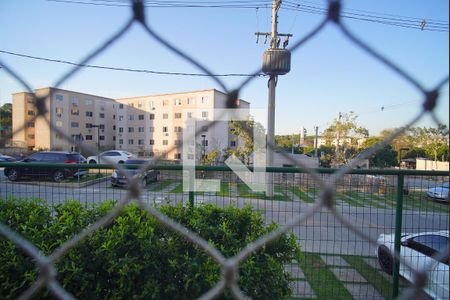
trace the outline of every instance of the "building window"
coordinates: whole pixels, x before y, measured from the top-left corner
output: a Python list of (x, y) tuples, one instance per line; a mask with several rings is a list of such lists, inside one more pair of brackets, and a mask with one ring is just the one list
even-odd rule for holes
[(138, 120), (144, 120), (144, 116), (145, 115), (142, 114), (138, 115)]
[(64, 100), (64, 96), (60, 94), (56, 94), (55, 96), (55, 100), (58, 101), (63, 101)]
[(113, 125), (113, 131), (117, 130), (116, 129), (116, 125)]
[(86, 99), (85, 101), (85, 105), (92, 105), (93, 104), (93, 100), (89, 99)]
[(99, 136), (99, 140), (104, 141), (105, 140), (105, 136)]
[(77, 122), (71, 122), (71, 127), (74, 128), (78, 128), (79, 127), (79, 123)]
[(133, 145), (134, 144), (134, 140), (133, 139), (129, 139), (128, 142), (129, 145)]
[(134, 131), (134, 127), (128, 127), (128, 131), (129, 133), (133, 133)]
[(208, 112), (207, 111), (203, 111), (202, 114), (202, 118), (208, 118)]
[(119, 144), (122, 145), (123, 145), (123, 139), (119, 139)]
[(166, 126), (163, 127), (163, 131), (164, 133), (168, 132), (168, 127)]
[(85, 115), (87, 116), (85, 117), (93, 117), (93, 112), (91, 111), (86, 111)]
[(149, 108), (154, 108), (154, 101), (149, 101)]
[(139, 101), (138, 103), (138, 107), (141, 108), (142, 106), (142, 101)]
[(79, 102), (78, 98), (74, 96), (72, 97), (71, 98), (71, 104), (74, 106), (78, 106)]
[(128, 120), (132, 121), (133, 119), (134, 121), (134, 115), (129, 115), (128, 118)]
[(174, 159), (181, 159), (181, 153), (175, 153), (174, 155)]
[(119, 109), (123, 109), (124, 107), (124, 105), (123, 104), (119, 104)]
[(174, 101), (174, 105), (181, 105), (181, 99), (175, 99)]
[(150, 127), (149, 128), (149, 132), (154, 132), (154, 127), (152, 126)]
[(27, 100), (28, 103), (33, 104), (35, 103), (35, 101), (33, 97), (28, 97)]
[(63, 112), (63, 109), (61, 107), (57, 107), (56, 106), (55, 111), (58, 116), (61, 116)]
[(104, 129), (105, 127), (105, 125), (104, 124), (100, 124), (99, 127), (99, 129)]
[(79, 109), (75, 107), (71, 109), (71, 115), (79, 115)]
[(105, 111), (105, 108), (103, 104), (101, 107), (100, 105), (100, 110), (103, 111)]
[(130, 103), (128, 104), (130, 107), (134, 107), (134, 103)]
[(169, 103), (170, 102), (166, 99), (164, 99), (163, 102), (163, 106), (167, 106)]
[(168, 145), (168, 140), (163, 140), (162, 143), (165, 147), (166, 146)]
[(85, 127), (89, 129), (90, 128), (92, 128), (92, 124), (91, 123), (87, 123), (86, 122)]
[(195, 98), (188, 98), (187, 100), (187, 104), (191, 105), (189, 104), (195, 104)]
[(33, 134), (28, 134), (28, 138), (30, 139), (34, 139), (35, 137), (35, 135)]
[(31, 110), (30, 110), (26, 113), (30, 116), (34, 116), (35, 114), (35, 112)]
[(208, 140), (202, 140), (202, 145), (203, 147), (207, 147), (208, 145)]
[(143, 139), (139, 139), (138, 141), (138, 145), (144, 145), (144, 140)]
[(112, 139), (114, 141), (116, 141), (116, 136), (113, 136)]
[(150, 115), (149, 113), (149, 116), (150, 120), (154, 120), (155, 119), (155, 115), (151, 113)]
[(180, 144), (181, 146), (181, 140), (175, 140), (175, 145), (179, 146)]
[(105, 118), (105, 114), (103, 113), (99, 113), (99, 118)]
[(85, 138), (87, 140), (92, 140), (93, 138), (93, 136), (91, 135), (86, 135)]
[(138, 127), (138, 132), (144, 132), (144, 127)]
[(149, 154), (150, 157), (153, 157), (154, 156), (154, 152), (152, 151), (150, 151)]
[(175, 119), (180, 119), (182, 117), (182, 113), (175, 113), (174, 116)]
[(236, 141), (232, 140), (230, 143), (231, 148), (232, 147), (236, 147)]
[(55, 122), (55, 126), (58, 127), (62, 127), (63, 124), (62, 121), (59, 120)]
[(123, 127), (119, 127), (119, 133), (123, 133)]
[(123, 115), (119, 115), (119, 121), (123, 121), (124, 116)]
[(187, 118), (192, 118), (193, 114), (192, 112), (188, 112), (187, 114)]
[(150, 139), (149, 142), (150, 145), (154, 145), (154, 140), (152, 139)]
[(203, 96), (201, 99), (201, 103), (203, 104), (207, 104), (208, 100), (208, 97), (207, 96)]
[(163, 119), (168, 119), (168, 113), (164, 113), (163, 115)]
[(182, 132), (182, 127), (178, 126), (175, 126), (174, 128), (174, 132)]

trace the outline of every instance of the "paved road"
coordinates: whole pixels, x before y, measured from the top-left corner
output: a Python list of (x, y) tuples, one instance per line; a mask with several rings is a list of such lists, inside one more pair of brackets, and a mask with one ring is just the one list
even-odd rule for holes
[[(305, 251), (335, 254), (368, 255), (373, 257), (375, 248), (338, 221), (334, 215), (325, 209), (321, 209), (303, 223), (293, 227), (293, 232), (298, 236), (299, 242)], [(45, 199), (49, 203), (62, 203), (73, 198), (83, 203), (99, 203), (107, 199), (119, 200), (126, 196), (128, 190), (110, 187), (110, 183), (106, 181), (81, 188), (53, 186), (45, 186), (53, 184), (46, 182), (36, 185), (31, 182), (10, 183), (4, 177), (0, 179), (0, 197), (4, 199), (12, 196), (16, 197), (37, 198)], [(195, 197), (198, 203), (215, 203), (220, 206), (235, 205), (239, 207), (249, 204), (263, 213), (267, 223), (274, 222), (281, 224), (286, 224), (296, 216), (307, 211), (312, 204), (302, 202), (298, 199), (291, 201), (276, 201), (241, 198), (235, 196), (225, 197), (204, 194)], [(395, 208), (385, 209), (370, 207), (354, 207), (340, 202), (336, 210), (354, 226), (364, 231), (364, 233), (375, 239), (382, 233), (393, 233), (395, 226)], [(403, 220), (403, 232), (412, 232), (444, 230), (449, 228), (448, 213), (440, 213), (423, 210), (419, 211), (404, 211)], [(170, 186), (159, 192), (146, 191), (141, 198), (149, 203), (161, 204), (167, 202), (174, 203), (188, 201), (188, 194), (182, 194), (166, 193), (174, 187)]]

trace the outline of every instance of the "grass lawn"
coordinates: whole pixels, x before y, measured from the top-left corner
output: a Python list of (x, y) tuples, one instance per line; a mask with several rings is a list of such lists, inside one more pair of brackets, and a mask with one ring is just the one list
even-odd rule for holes
[(173, 180), (165, 180), (163, 181), (159, 181), (150, 185), (149, 185), (147, 189), (150, 191), (156, 192), (161, 191), (166, 188), (175, 181)]
[[(305, 202), (308, 203), (313, 203), (315, 202), (313, 198), (309, 195), (308, 190), (308, 189), (305, 190), (304, 188), (292, 187), (291, 191), (299, 198)], [(315, 190), (314, 193), (315, 195)]]
[(280, 186), (275, 186), (274, 188), (274, 192), (277, 193), (281, 193), (281, 196), (280, 194), (276, 194), (271, 197), (267, 197), (264, 192), (253, 192), (246, 184), (242, 183), (238, 183), (237, 186), (239, 197), (246, 198), (250, 198), (267, 200), (286, 201), (292, 201), (292, 199), (290, 199), (286, 193), (284, 188)]
[(109, 176), (109, 174), (101, 174), (103, 173), (98, 174), (96, 173), (94, 174), (90, 173), (92, 174), (87, 174), (80, 177), (81, 178), (75, 177), (71, 177), (66, 179), (61, 182), (65, 183), (83, 183), (92, 180)]
[(304, 273), (306, 280), (314, 291), (318, 299), (353, 299), (352, 295), (348, 291), (343, 284), (328, 268), (324, 261), (321, 259), (319, 254), (313, 253), (303, 253), (304, 257), (300, 260), (299, 265)]
[(221, 182), (220, 191), (218, 192), (216, 192), (216, 196), (220, 196), (225, 197), (230, 195), (230, 186), (228, 182)]

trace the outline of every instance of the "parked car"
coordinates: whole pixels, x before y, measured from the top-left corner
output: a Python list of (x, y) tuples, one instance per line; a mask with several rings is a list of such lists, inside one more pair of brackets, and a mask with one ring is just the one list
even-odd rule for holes
[(1, 153), (0, 154), (0, 162), (12, 162), (17, 160), (17, 159), (11, 156), (5, 155)]
[(135, 155), (127, 151), (119, 150), (108, 150), (110, 151), (105, 151), (97, 155), (88, 157), (87, 160), (89, 164), (95, 164), (99, 163), (106, 164), (119, 163), (123, 163), (127, 160), (133, 158), (135, 158)]
[(159, 170), (150, 169), (143, 173), (140, 171), (139, 166), (147, 162), (146, 160), (132, 159), (134, 160), (129, 160), (125, 161), (125, 164), (136, 165), (136, 169), (125, 169), (120, 171), (118, 170), (114, 170), (111, 176), (111, 184), (113, 187), (118, 186), (125, 186), (129, 183), (127, 178), (132, 178), (139, 175), (141, 182), (142, 186), (146, 186), (148, 183), (157, 181), (159, 176)]
[(449, 186), (449, 182), (446, 182), (442, 184), (442, 186), (437, 187), (429, 188), (426, 193), (428, 197), (432, 198), (437, 201), (444, 201), (448, 202)]
[[(436, 299), (448, 299), (449, 293), (449, 256), (448, 251), (449, 247), (448, 240), (449, 231), (443, 231), (427, 232), (401, 235), (400, 256), (405, 262), (416, 270), (427, 270), (428, 278), (424, 291), (432, 297)], [(381, 234), (378, 240), (377, 257), (382, 270), (389, 274), (393, 274), (393, 258), (392, 254), (394, 251), (394, 234)], [(400, 262), (399, 274), (407, 280), (413, 283), (413, 273), (404, 263)], [(435, 260), (438, 254), (442, 256), (440, 260)]]
[[(43, 167), (36, 166), (28, 167), (18, 167), (12, 166), (4, 168), (4, 174), (9, 180), (14, 181), (24, 177), (32, 178), (35, 177), (49, 177), (56, 182), (60, 182), (66, 178), (82, 176), (87, 173), (86, 169), (59, 168)], [(66, 163), (68, 164), (85, 163), (86, 159), (80, 154), (76, 152), (52, 151), (45, 151), (43, 152), (37, 152), (23, 159), (15, 162), (18, 163), (43, 163), (47, 164), (56, 163)]]

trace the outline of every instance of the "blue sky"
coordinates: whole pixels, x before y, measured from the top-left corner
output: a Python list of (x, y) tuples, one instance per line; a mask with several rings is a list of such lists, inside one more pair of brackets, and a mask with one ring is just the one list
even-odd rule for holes
[[(383, 129), (402, 126), (420, 110), (422, 97), (412, 86), (358, 48), (342, 35), (333, 24), (329, 24), (319, 35), (292, 54), (291, 72), (278, 79), (276, 106), (276, 134), (297, 133), (302, 125), (312, 135), (314, 126), (319, 126), (319, 131), (324, 130), (340, 112), (354, 111), (359, 117), (357, 121), (374, 135)], [(62, 3), (43, 0), (0, 0), (0, 50), (41, 57), (78, 62), (125, 24), (130, 15), (129, 7), (111, 7)], [(270, 7), (257, 9), (147, 8), (146, 13), (148, 24), (160, 35), (218, 74), (253, 72), (260, 66), (263, 52), (269, 46), (262, 43), (256, 44), (254, 33), (258, 31), (270, 31)], [(352, 32), (396, 64), (426, 87), (431, 88), (449, 74), (449, 32), (423, 31), (349, 19), (342, 19)], [(84, 68), (64, 84), (61, 88), (115, 98), (214, 88), (221, 89), (211, 78), (201, 77), (156, 75)], [(199, 73), (198, 69), (164, 48), (135, 24), (127, 34), (90, 63), (105, 66), (173, 72)], [(444, 0), (418, 1), (414, 0), (378, 1), (343, 1), (343, 8), (350, 11), (362, 10), (370, 14), (379, 13), (448, 22), (449, 2)], [(33, 60), (0, 53), (0, 59), (14, 69), (34, 88), (51, 86), (72, 67), (62, 64)], [(321, 21), (324, 16), (281, 9), (279, 16), (279, 32), (294, 34), (291, 44), (303, 37)], [(250, 102), (254, 108), (265, 108), (267, 104), (267, 77), (254, 80), (241, 91), (241, 98)], [(11, 102), (11, 93), (25, 90), (17, 81), (0, 69), (0, 103)], [(443, 123), (449, 124), (448, 84), (440, 98), (438, 114)], [(221, 78), (230, 90), (244, 81), (242, 77)], [(325, 1), (290, 1), (308, 5), (325, 6)], [(431, 118), (425, 118), (417, 125), (432, 126)]]

